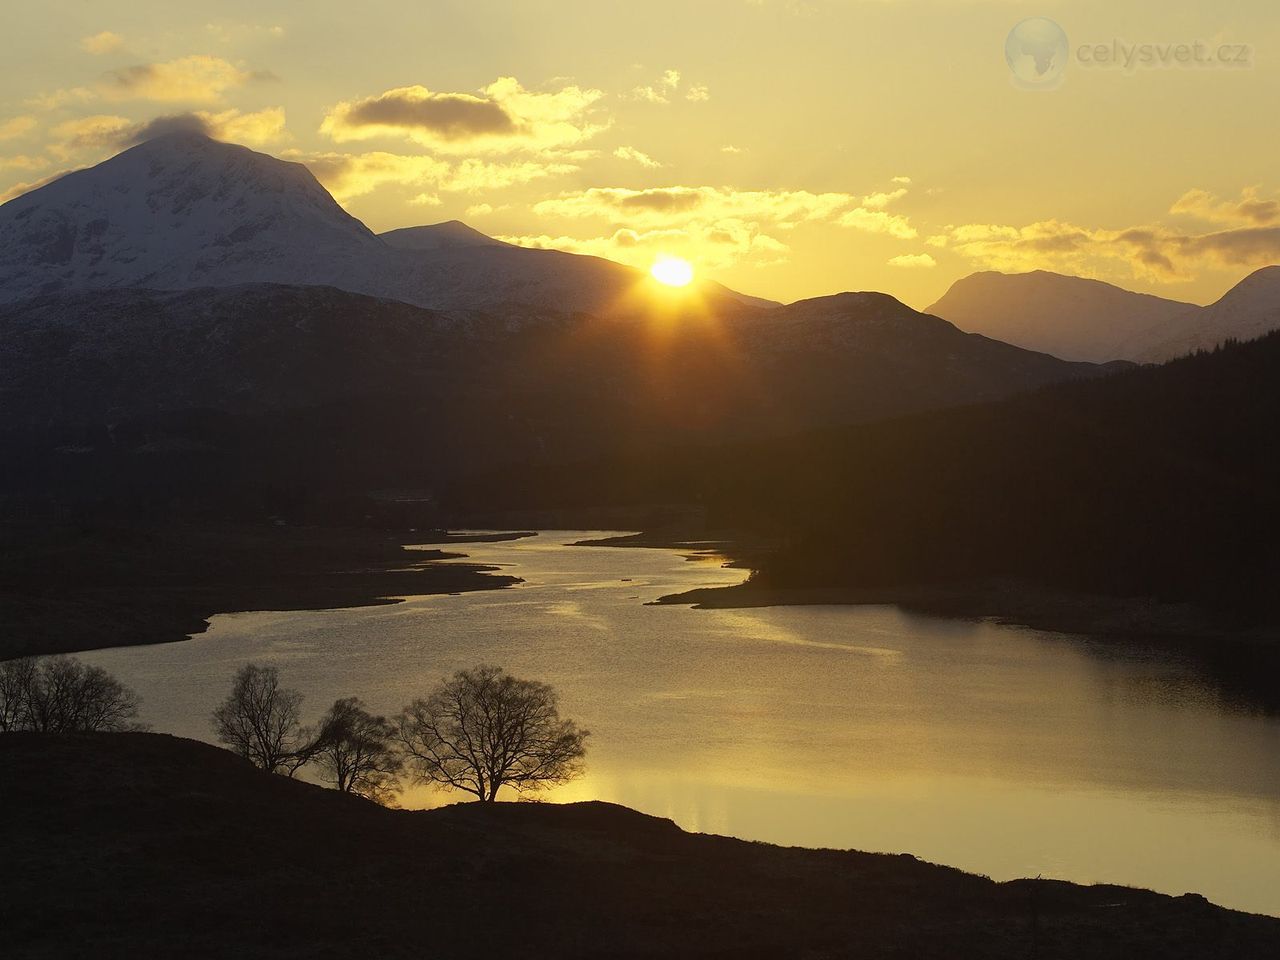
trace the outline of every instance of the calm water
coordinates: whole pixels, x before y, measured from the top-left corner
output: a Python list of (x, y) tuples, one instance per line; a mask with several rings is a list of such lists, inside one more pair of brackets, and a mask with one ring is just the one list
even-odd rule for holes
[[(558, 686), (564, 711), (593, 730), (587, 778), (550, 794), (555, 800), (605, 799), (671, 818), (688, 829), (789, 844), (911, 853), (1000, 879), (1041, 874), (1083, 882), (1121, 882), (1175, 894), (1195, 890), (1226, 906), (1280, 915), (1280, 722), (1226, 707), (1184, 667), (1136, 653), (1092, 652), (1086, 642), (1026, 629), (919, 617), (888, 607), (824, 607), (721, 611), (642, 605), (667, 592), (738, 582), (744, 574), (661, 550), (575, 548), (562, 545), (595, 533), (556, 532), (517, 542), (463, 545), (472, 559), (503, 566), (528, 582), (513, 589), (344, 611), (245, 613), (216, 617), (209, 632), (185, 643), (97, 652), (84, 656), (116, 673), (143, 695), (143, 718), (159, 731), (210, 740), (208, 717), (240, 665), (251, 659), (276, 663), (288, 684), (304, 691), (309, 720), (339, 696), (359, 695), (378, 711), (391, 713), (457, 668), (487, 661)], [(458, 799), (418, 788), (406, 800), (411, 806)]]

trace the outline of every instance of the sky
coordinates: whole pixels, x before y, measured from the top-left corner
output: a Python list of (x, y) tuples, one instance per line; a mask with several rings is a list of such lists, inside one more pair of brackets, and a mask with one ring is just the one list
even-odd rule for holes
[(601, 255), (647, 269), (660, 256), (684, 256), (702, 276), (749, 293), (785, 301), (849, 290), (882, 290), (923, 309), (959, 278), (979, 270), (1056, 270), (1196, 303), (1210, 302), (1255, 268), (1280, 261), (1280, 5), (1271, 0), (1027, 2), (1023, 0), (415, 0), (219, 0), (49, 0), (6, 8), (0, 40), (0, 201), (62, 173), (98, 162), (139, 139), (157, 118), (195, 115), (212, 135), (307, 164), (346, 208), (377, 231), (456, 218), (512, 242)]

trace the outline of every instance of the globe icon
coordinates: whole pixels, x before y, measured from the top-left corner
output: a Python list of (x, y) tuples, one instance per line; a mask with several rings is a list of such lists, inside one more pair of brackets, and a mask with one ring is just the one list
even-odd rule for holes
[(1068, 42), (1066, 34), (1056, 22), (1041, 16), (1021, 20), (1012, 28), (1005, 42), (1005, 57), (1016, 85), (1030, 89), (1052, 89), (1061, 83), (1068, 57)]

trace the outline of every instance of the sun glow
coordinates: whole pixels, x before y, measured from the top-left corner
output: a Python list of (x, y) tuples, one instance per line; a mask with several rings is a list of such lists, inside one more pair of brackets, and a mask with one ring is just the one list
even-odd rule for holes
[(664, 285), (675, 287), (685, 287), (693, 280), (694, 272), (692, 265), (682, 258), (665, 256), (658, 259), (651, 268), (650, 273), (653, 278)]

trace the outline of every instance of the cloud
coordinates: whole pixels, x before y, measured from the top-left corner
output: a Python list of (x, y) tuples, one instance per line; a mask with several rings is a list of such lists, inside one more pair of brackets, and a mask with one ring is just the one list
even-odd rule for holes
[(529, 161), (509, 163), (490, 163), (472, 157), (454, 165), (447, 176), (440, 183), (440, 188), (449, 191), (472, 192), (503, 189), (515, 185), (525, 184), (535, 180), (576, 172), (580, 168), (574, 163), (550, 161)]
[(179, 114), (160, 116), (140, 124), (130, 124), (128, 132), (117, 139), (124, 145), (132, 145), (160, 137), (185, 133), (193, 133), (210, 137), (214, 135), (213, 126), (205, 117), (194, 113)]
[(664, 104), (669, 102), (669, 98), (679, 87), (681, 80), (680, 71), (668, 68), (654, 84), (638, 86), (631, 91), (631, 99), (654, 103)]
[(720, 149), (722, 153), (734, 155), (743, 153), (745, 149), (738, 146), (730, 144), (728, 144), (721, 147)]
[(739, 190), (728, 187), (698, 186), (671, 186), (642, 189), (597, 187), (537, 202), (532, 212), (545, 219), (597, 220), (611, 225), (612, 232), (589, 238), (541, 235), (512, 241), (592, 253), (634, 263), (659, 251), (680, 255), (710, 266), (723, 266), (749, 258), (758, 263), (774, 263), (785, 259), (789, 248), (773, 235), (804, 223), (824, 222), (905, 239), (917, 236), (906, 218), (860, 206), (857, 195), (835, 192), (818, 194), (806, 191)]
[(20, 138), (31, 132), (38, 124), (34, 117), (22, 115), (14, 117), (6, 121), (0, 122), (0, 141)]
[(54, 139), (47, 148), (56, 156), (65, 161), (80, 152), (88, 150), (100, 151), (106, 148), (117, 148), (131, 141), (131, 135), (138, 125), (124, 117), (112, 115), (93, 115), (64, 122), (53, 127), (50, 132)]
[(82, 38), (79, 45), (82, 50), (93, 55), (104, 55), (120, 49), (124, 44), (123, 38), (114, 32), (108, 31), (103, 31), (96, 34)]
[(541, 179), (576, 171), (576, 164), (555, 160), (520, 161), (505, 163), (472, 158), (456, 161), (425, 155), (401, 155), (386, 152), (306, 154), (296, 151), (286, 151), (286, 156), (304, 163), (340, 202), (367, 194), (385, 185), (419, 188), (429, 187), (433, 191), (465, 193), (495, 191)]
[(448, 162), (425, 156), (405, 156), (383, 152), (371, 152), (360, 154), (341, 154), (337, 153), (304, 155), (290, 151), (285, 155), (304, 163), (324, 186), (341, 202), (367, 194), (386, 184), (419, 186), (437, 183), (450, 169)]
[(204, 25), (204, 29), (209, 36), (217, 42), (225, 44), (255, 40), (264, 37), (271, 39), (279, 39), (287, 33), (283, 26), (276, 24), (242, 23), (230, 22), (209, 22)]
[(695, 225), (682, 229), (658, 229), (646, 231), (619, 229), (608, 235), (584, 238), (545, 235), (502, 236), (498, 238), (510, 243), (540, 249), (552, 249), (607, 258), (647, 270), (659, 255), (678, 256), (688, 259), (702, 270), (719, 269), (747, 260), (761, 266), (784, 261), (789, 250), (785, 244), (759, 230), (757, 226), (739, 221), (726, 221), (713, 225)]
[(863, 197), (862, 201), (862, 205), (867, 208), (875, 210), (882, 209), (907, 194), (907, 188), (903, 187), (890, 192), (878, 192)]
[[(668, 104), (680, 91), (682, 84), (682, 76), (680, 71), (668, 68), (655, 82), (634, 87), (629, 95), (628, 99), (656, 104)], [(709, 88), (703, 84), (696, 84), (685, 88), (684, 99), (694, 102), (710, 100)]]
[(898, 239), (913, 239), (918, 235), (916, 229), (910, 225), (909, 220), (903, 216), (891, 214), (879, 209), (872, 209), (862, 206), (843, 213), (837, 221), (839, 225), (868, 233), (889, 235)]
[(1203, 232), (1177, 230), (1158, 223), (1116, 229), (1090, 228), (1054, 219), (1021, 226), (993, 224), (969, 224), (947, 227), (945, 245), (984, 268), (1012, 272), (1045, 269), (1084, 275), (1123, 270), (1138, 278), (1160, 282), (1190, 281), (1207, 268), (1258, 267), (1280, 262), (1280, 225), (1254, 225), (1271, 217), (1266, 201), (1246, 190), (1241, 201), (1225, 203), (1193, 190), (1174, 203), (1178, 213), (1192, 213), (1205, 219), (1215, 219), (1250, 224)]
[(888, 265), (906, 268), (931, 268), (936, 266), (936, 260), (930, 255), (926, 253), (906, 254), (895, 256), (887, 261)]
[(211, 103), (220, 100), (225, 92), (262, 76), (248, 71), (221, 58), (207, 55), (193, 55), (165, 62), (137, 65), (106, 73), (98, 85), (98, 92), (107, 101), (146, 100), (161, 102)]
[(855, 199), (851, 195), (842, 193), (815, 194), (805, 191), (739, 191), (731, 188), (671, 186), (639, 190), (624, 188), (592, 188), (580, 193), (542, 201), (534, 206), (534, 212), (541, 216), (572, 218), (599, 218), (618, 222), (663, 225), (674, 216), (712, 220), (732, 218), (786, 224), (828, 219)]
[(478, 94), (433, 92), (422, 86), (396, 88), (366, 99), (340, 102), (328, 111), (319, 130), (339, 143), (381, 137), (398, 137), (447, 153), (546, 151), (569, 148), (587, 141), (609, 125), (589, 117), (593, 105), (603, 96), (602, 92), (571, 85), (552, 92), (527, 91), (515, 78), (503, 77), (484, 88)]
[(16, 169), (29, 171), (40, 169), (48, 165), (48, 160), (43, 157), (18, 154), (10, 156), (0, 156), (0, 170), (7, 169)]
[(214, 138), (235, 143), (259, 145), (273, 142), (285, 137), (286, 115), (282, 107), (270, 107), (255, 112), (245, 113), (232, 109), (216, 113), (200, 112), (196, 115), (206, 123)]
[(1280, 220), (1280, 200), (1273, 198), (1260, 198), (1257, 186), (1243, 189), (1239, 200), (1220, 200), (1215, 196), (1201, 189), (1190, 190), (1177, 200), (1170, 209), (1171, 213), (1189, 215), (1210, 222), (1266, 225)]
[(161, 136), (177, 133), (191, 132), (230, 142), (258, 145), (278, 139), (284, 134), (285, 116), (283, 109), (277, 107), (246, 114), (234, 109), (214, 113), (205, 111), (160, 116), (139, 123), (117, 115), (94, 115), (67, 121), (50, 130), (54, 140), (47, 149), (64, 161), (78, 153), (113, 151)]
[(26, 101), (27, 105), (46, 111), (51, 111), (60, 109), (71, 104), (86, 103), (97, 98), (97, 94), (91, 89), (84, 87), (76, 87), (39, 95)]
[(350, 104), (341, 104), (325, 120), (321, 128), (322, 132), (334, 134), (336, 139), (362, 139), (370, 135), (394, 135), (405, 132), (425, 134), (448, 141), (514, 133), (516, 127), (514, 119), (495, 101), (466, 94), (432, 92), (420, 86), (390, 90), (380, 95)]
[(613, 155), (620, 159), (636, 162), (642, 166), (649, 168), (660, 168), (662, 164), (643, 152), (631, 146), (621, 146), (614, 150)]
[(466, 210), (466, 217), (477, 217), (491, 215), (494, 211), (493, 206), (487, 203), (482, 203), (469, 206)]

